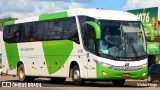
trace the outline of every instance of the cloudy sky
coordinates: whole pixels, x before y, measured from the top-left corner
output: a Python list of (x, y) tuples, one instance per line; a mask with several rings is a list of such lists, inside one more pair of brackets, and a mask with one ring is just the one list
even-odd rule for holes
[[(44, 13), (48, 13), (56, 11), (69, 9), (78, 8), (101, 8), (117, 10), (128, 10), (140, 8), (156, 7), (159, 6), (160, 9), (160, 6), (160, 0), (0, 0), (0, 18), (11, 17), (20, 18), (24, 18), (26, 17), (38, 15)], [(160, 18), (160, 10), (159, 8), (159, 20)]]

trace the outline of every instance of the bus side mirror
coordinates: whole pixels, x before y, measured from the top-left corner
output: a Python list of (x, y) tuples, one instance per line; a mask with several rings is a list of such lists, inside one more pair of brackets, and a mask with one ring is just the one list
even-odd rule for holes
[(143, 23), (143, 27), (148, 29), (150, 33), (150, 39), (151, 41), (155, 40), (155, 31), (152, 26), (151, 26), (144, 24)]
[(96, 39), (100, 39), (101, 37), (101, 31), (100, 27), (96, 22), (90, 21), (86, 21), (84, 24), (92, 26), (94, 28), (96, 35)]

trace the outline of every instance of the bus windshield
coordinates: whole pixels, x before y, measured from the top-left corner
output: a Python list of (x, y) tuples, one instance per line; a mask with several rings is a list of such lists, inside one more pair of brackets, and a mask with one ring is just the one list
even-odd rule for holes
[(98, 51), (100, 55), (105, 56), (109, 56), (119, 58), (124, 58), (124, 60), (131, 60), (125, 58), (131, 58), (145, 56), (146, 54), (145, 40), (144, 36), (141, 22), (133, 21), (113, 21), (103, 20), (99, 20), (98, 23), (100, 25), (101, 29), (101, 39), (98, 40)]

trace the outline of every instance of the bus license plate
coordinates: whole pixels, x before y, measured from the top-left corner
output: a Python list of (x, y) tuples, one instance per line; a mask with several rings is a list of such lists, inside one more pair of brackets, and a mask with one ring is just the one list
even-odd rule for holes
[(127, 73), (123, 73), (122, 76), (125, 77), (130, 77), (131, 75)]

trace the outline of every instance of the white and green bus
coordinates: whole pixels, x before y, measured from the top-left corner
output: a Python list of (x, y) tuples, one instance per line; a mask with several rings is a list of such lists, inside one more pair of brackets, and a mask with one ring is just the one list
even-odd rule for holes
[(13, 75), (18, 75), (20, 81), (32, 81), (38, 77), (46, 77), (50, 78), (54, 82), (63, 82), (67, 78), (72, 78), (73, 84), (78, 85), (82, 85), (85, 81), (90, 80), (99, 80), (112, 81), (114, 85), (120, 86), (124, 85), (126, 79), (145, 79), (147, 76), (147, 62), (146, 49), (145, 38), (141, 21), (134, 15), (127, 12), (109, 10), (93, 9), (74, 9), (52, 13), (18, 20), (13, 21), (9, 21), (4, 24), (3, 34), (2, 53), (2, 72), (6, 74)]

